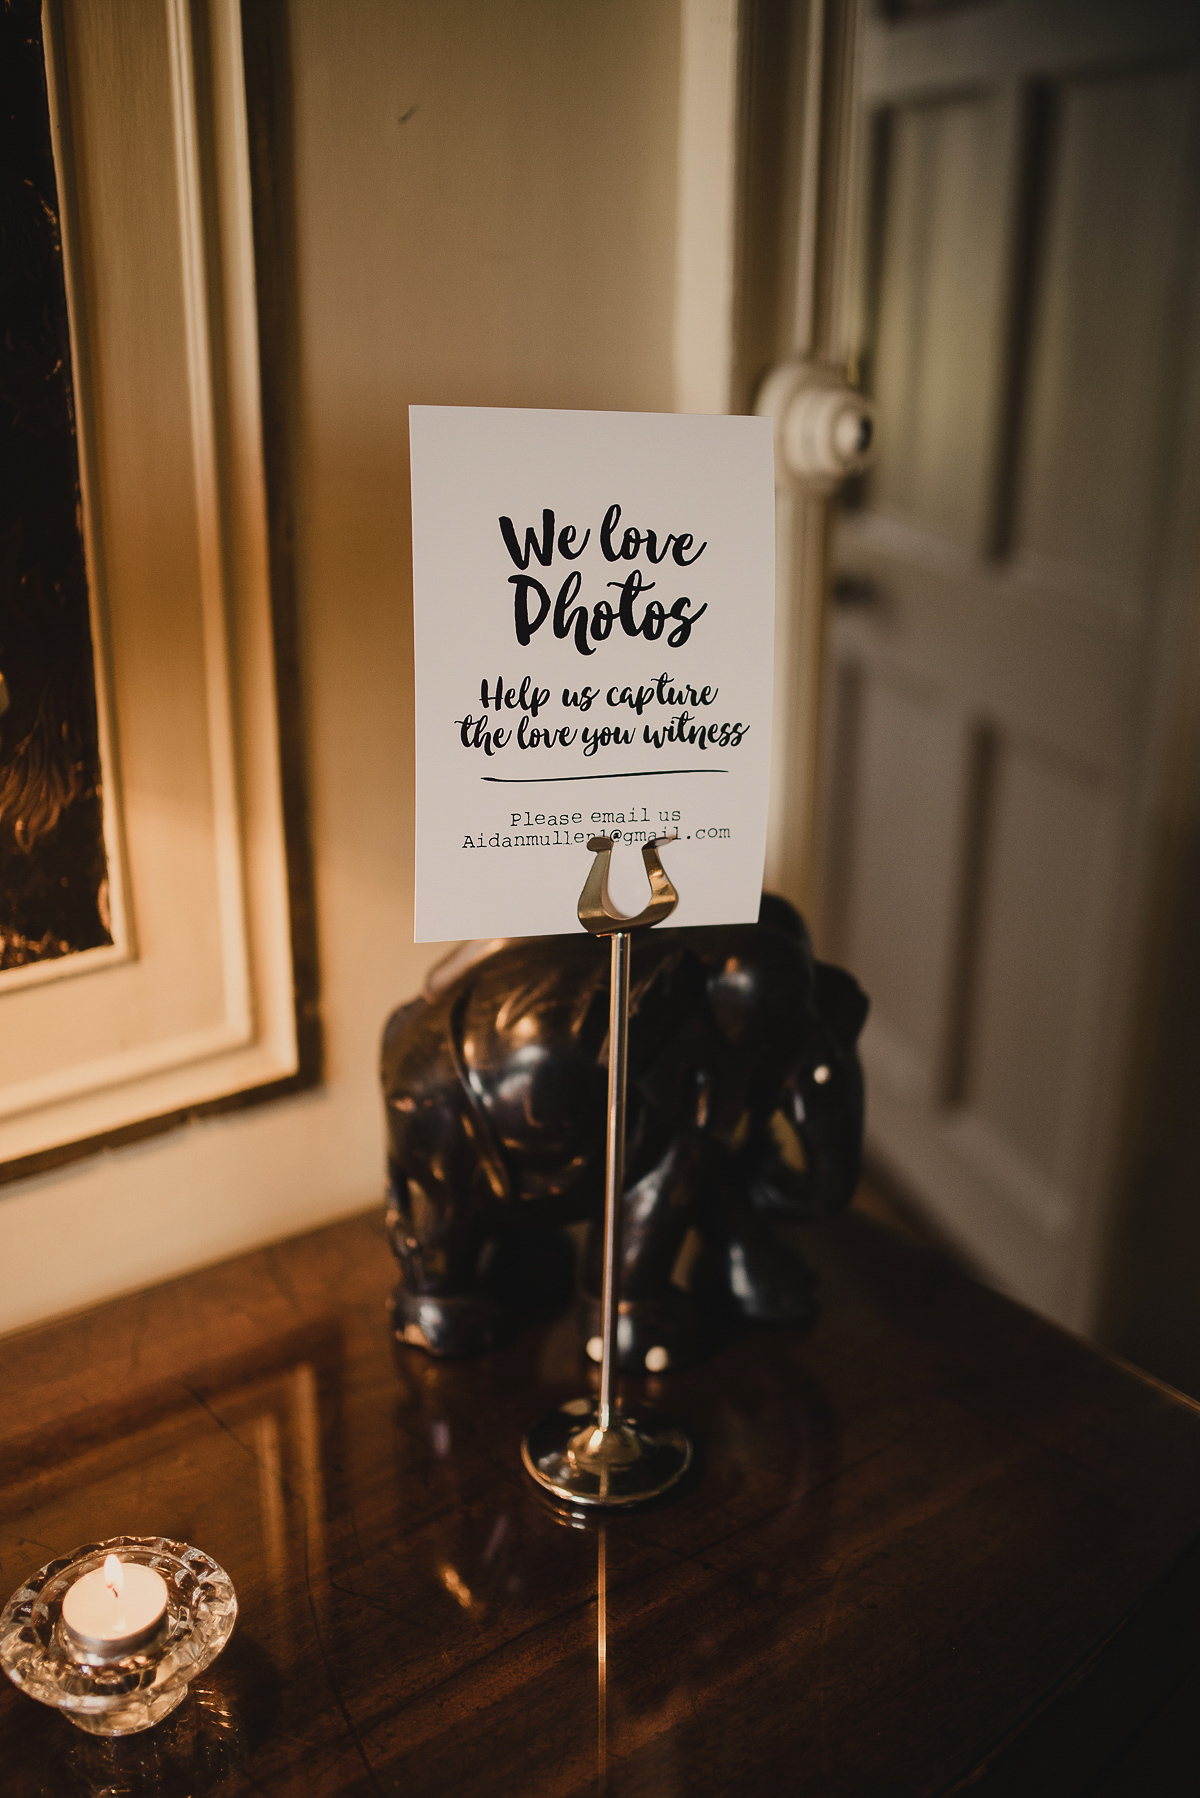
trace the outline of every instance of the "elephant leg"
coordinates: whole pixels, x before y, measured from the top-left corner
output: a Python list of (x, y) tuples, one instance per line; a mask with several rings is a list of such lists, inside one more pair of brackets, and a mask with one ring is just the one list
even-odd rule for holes
[(574, 1244), (564, 1229), (540, 1219), (532, 1223), (522, 1216), (522, 1206), (509, 1207), (509, 1215), (500, 1221), (494, 1237), (485, 1246), (480, 1263), (479, 1286), (482, 1295), (494, 1300), (506, 1312), (522, 1320), (559, 1314), (570, 1304), (575, 1288), (576, 1259)]
[(815, 1317), (817, 1276), (802, 1257), (782, 1240), (770, 1221), (732, 1186), (719, 1193), (708, 1193), (702, 1225), (705, 1247), (696, 1269), (695, 1283), (698, 1292), (709, 1294), (713, 1304), (754, 1322), (806, 1324)]
[(491, 1228), (490, 1207), (469, 1187), (457, 1193), (431, 1179), (426, 1169), (424, 1180), (393, 1166), (388, 1190), (387, 1229), (401, 1274), (390, 1304), (396, 1339), (440, 1357), (452, 1358), (473, 1355), (499, 1345), (512, 1334), (512, 1322), (506, 1310), (482, 1290), (480, 1277)]
[[(618, 1360), (622, 1371), (632, 1373), (659, 1372), (695, 1361), (702, 1349), (699, 1314), (691, 1296), (673, 1283), (671, 1277), (691, 1220), (696, 1174), (687, 1142), (677, 1136), (654, 1167), (623, 1194), (620, 1251), (620, 1305), (618, 1321)], [(580, 1310), (590, 1356), (597, 1360), (603, 1324), (601, 1309), (603, 1253), (603, 1223), (595, 1220), (590, 1227), (585, 1257)]]

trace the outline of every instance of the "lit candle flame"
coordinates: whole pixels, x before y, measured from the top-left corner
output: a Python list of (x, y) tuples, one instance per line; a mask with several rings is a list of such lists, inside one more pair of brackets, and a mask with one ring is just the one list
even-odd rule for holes
[(123, 1588), (123, 1580), (122, 1565), (120, 1561), (115, 1555), (110, 1554), (105, 1557), (103, 1568), (105, 1584), (115, 1597), (119, 1598)]

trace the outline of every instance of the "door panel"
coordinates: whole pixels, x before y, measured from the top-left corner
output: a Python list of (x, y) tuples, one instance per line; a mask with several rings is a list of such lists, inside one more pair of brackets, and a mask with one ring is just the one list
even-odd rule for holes
[[(889, 121), (889, 197), (884, 240), (876, 388), (880, 419), (878, 467), (873, 489), (878, 505), (970, 548), (981, 549), (987, 529), (988, 479), (993, 447), (990, 420), (998, 371), (996, 351), (1003, 252), (1005, 192), (994, 173), (1002, 165), (1007, 121), (996, 97), (973, 97), (899, 108)], [(976, 251), (966, 264), (958, 249), (969, 233)]]
[(1088, 976), (1085, 925), (1102, 870), (1104, 795), (1096, 780), (1034, 746), (1010, 741), (997, 747), (985, 838), (975, 989), (977, 1001), (970, 1023), (963, 1101), (1037, 1171), (1068, 1192), (1073, 1171), (1063, 1124), (1069, 1112), (1070, 1082)]
[[(858, 775), (860, 802), (855, 849), (855, 878), (843, 952), (872, 995), (875, 1028), (891, 1037), (893, 1056), (907, 1059), (909, 1082), (931, 1098), (936, 1092), (947, 975), (943, 947), (951, 921), (946, 911), (952, 900), (957, 763), (950, 749), (954, 725), (937, 690), (888, 677), (869, 683), (863, 695)], [(915, 791), (931, 796), (915, 816), (908, 798)]]
[(1177, 69), (1065, 83), (1057, 91), (1057, 125), (1050, 176), (1044, 274), (1036, 312), (1028, 391), (1028, 434), (1021, 461), (1013, 547), (1065, 564), (1077, 581), (1083, 576), (1094, 595), (1140, 610), (1150, 592), (1161, 520), (1161, 496), (1172, 417), (1169, 376), (1177, 364), (1182, 259), (1188, 245), (1185, 204), (1191, 80)]
[(1200, 8), (1165, 11), (1111, 0), (1100, 14), (1056, 0), (1037, 7), (999, 0), (987, 8), (865, 27), (865, 130), (877, 144), (861, 214), (875, 223), (858, 314), (876, 325), (861, 354), (878, 407), (879, 461), (863, 495), (836, 526), (834, 568), (857, 603), (837, 610), (831, 628), (822, 941), (858, 973), (875, 1003), (864, 1037), (871, 1146), (983, 1272), (1078, 1328), (1091, 1322), (1117, 1163), (1121, 1095), (1149, 881), (1147, 813), (1166, 779), (1154, 697), (1167, 686), (1167, 602), (1200, 607), (1195, 570), (1185, 599), (1164, 585), (1173, 546), (1192, 525), (1198, 498), (1173, 477), (1185, 449), (1180, 394), (1196, 356), (1197, 114)]

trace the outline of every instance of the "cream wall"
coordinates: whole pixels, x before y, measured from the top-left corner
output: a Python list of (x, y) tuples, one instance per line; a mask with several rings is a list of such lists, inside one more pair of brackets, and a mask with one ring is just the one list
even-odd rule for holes
[(668, 409), (672, 407), (681, 21), (676, 0), (293, 0), (291, 16), (296, 172), (299, 441), (296, 446), (301, 641), (327, 1064), (319, 1091), (197, 1124), (0, 1190), (0, 1329), (85, 1304), (364, 1206), (380, 1194), (383, 1144), (375, 1065), (380, 1027), (390, 1006), (413, 993), (434, 950), (411, 945), (412, 814), (411, 641), (406, 407), (412, 402)]

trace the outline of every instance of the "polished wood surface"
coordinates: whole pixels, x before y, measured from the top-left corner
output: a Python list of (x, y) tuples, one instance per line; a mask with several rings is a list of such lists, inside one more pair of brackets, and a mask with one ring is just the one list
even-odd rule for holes
[(521, 1430), (587, 1381), (572, 1325), (561, 1320), (480, 1361), (441, 1365), (391, 1346), (383, 1309), (393, 1272), (377, 1216), (349, 1221), (0, 1344), (0, 1598), (47, 1559), (110, 1533), (164, 1533), (200, 1544), (232, 1572), (242, 1613), (232, 1645), (172, 1720), (143, 1736), (105, 1745), (0, 1681), (0, 1788), (10, 1798), (33, 1794), (490, 1794), (761, 1794), (1168, 1793), (1168, 1774), (1139, 1785), (1172, 1715), (1190, 1715), (1187, 1681), (1200, 1652), (1200, 1410), (974, 1284), (938, 1255), (856, 1214), (805, 1236), (823, 1277), (823, 1314), (811, 1331), (750, 1334), (686, 1374), (647, 1383), (693, 1433), (703, 1458), (692, 1488), (659, 1508), (584, 1529), (563, 1526), (519, 1472)]

